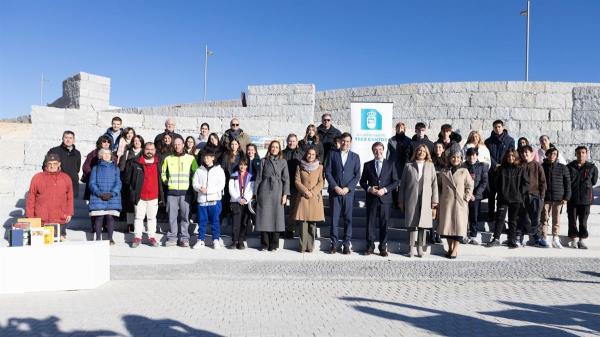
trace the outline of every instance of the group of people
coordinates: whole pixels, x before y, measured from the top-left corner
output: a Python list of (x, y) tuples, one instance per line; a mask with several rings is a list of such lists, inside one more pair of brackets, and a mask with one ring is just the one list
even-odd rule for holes
[[(540, 149), (534, 150), (525, 137), (514, 142), (501, 120), (494, 121), (491, 136), (484, 141), (478, 131), (472, 131), (462, 146), (462, 137), (447, 124), (442, 126), (436, 141), (429, 140), (425, 123), (416, 123), (413, 138), (405, 136), (406, 125), (396, 124), (396, 133), (385, 146), (381, 141), (372, 144), (373, 158), (361, 164), (361, 157), (351, 150), (352, 135), (334, 128), (331, 114), (323, 114), (320, 126), (309, 125), (304, 136), (288, 135), (285, 150), (277, 139), (269, 142), (265, 158), (260, 158), (257, 147), (235, 117), (221, 137), (211, 132), (208, 123), (201, 124), (199, 137), (184, 137), (175, 132), (175, 122), (170, 117), (165, 123), (165, 131), (148, 143), (130, 127), (122, 128), (122, 119), (114, 116), (111, 127), (97, 140), (96, 148), (85, 157), (80, 178), (81, 155), (75, 148), (73, 131), (64, 131), (62, 145), (50, 149), (44, 160), (44, 170), (33, 177), (27, 199), (26, 213), (27, 217), (41, 217), (44, 223), (61, 223), (61, 236), (65, 240), (67, 225), (74, 213), (73, 200), (78, 197), (79, 180), (86, 184), (84, 199), (88, 200), (92, 231), (100, 241), (104, 226), (111, 244), (116, 216), (133, 223), (133, 248), (142, 244), (142, 234), (146, 231), (149, 245), (157, 246), (157, 216), (163, 213), (170, 223), (165, 246), (190, 247), (190, 221), (197, 217), (198, 235), (196, 247), (205, 246), (209, 221), (213, 249), (222, 248), (221, 223), (225, 217), (232, 223), (232, 248), (246, 249), (246, 234), (251, 228), (260, 233), (262, 250), (278, 250), (280, 232), (290, 239), (299, 223), (300, 252), (313, 252), (317, 224), (325, 221), (323, 191), (327, 186), (330, 214), (330, 253), (350, 254), (352, 250), (352, 214), (357, 184), (366, 192), (367, 224), (367, 255), (375, 253), (375, 242), (380, 256), (387, 256), (388, 225), (393, 207), (399, 208), (404, 215), (405, 227), (410, 231), (408, 256), (424, 256), (428, 243), (439, 243), (445, 237), (448, 247), (446, 258), (456, 258), (461, 243), (478, 245), (477, 236), (481, 202), (488, 198), (489, 221), (495, 223), (493, 240), (487, 246), (499, 246), (508, 214), (508, 238), (505, 243), (510, 248), (520, 247), (528, 235), (528, 245), (562, 248), (559, 238), (560, 214), (565, 203), (568, 215), (570, 247), (586, 249), (587, 219), (593, 199), (593, 187), (598, 181), (598, 168), (588, 160), (588, 148), (580, 145), (575, 151), (576, 159), (567, 164), (563, 156), (547, 136), (540, 136)], [(552, 221), (552, 238), (548, 244), (547, 227)]]

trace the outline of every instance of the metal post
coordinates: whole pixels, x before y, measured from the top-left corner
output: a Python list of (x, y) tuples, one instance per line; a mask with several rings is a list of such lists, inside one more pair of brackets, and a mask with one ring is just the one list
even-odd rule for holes
[(208, 58), (208, 48), (206, 44), (205, 47), (205, 55), (204, 74), (204, 92), (203, 101), (206, 101), (207, 91), (207, 76)]
[(527, 3), (526, 25), (526, 45), (525, 66), (525, 81), (529, 81), (529, 51), (530, 29), (530, 16), (531, 0), (528, 0)]

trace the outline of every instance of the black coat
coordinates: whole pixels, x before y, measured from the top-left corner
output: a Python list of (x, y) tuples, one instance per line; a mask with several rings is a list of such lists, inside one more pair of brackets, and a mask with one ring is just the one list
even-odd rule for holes
[(494, 173), (494, 187), (497, 194), (497, 199), (499, 203), (523, 203), (527, 194), (528, 194), (529, 182), (528, 177), (524, 169), (520, 166), (515, 166), (511, 165), (507, 166), (502, 165)]
[(598, 181), (598, 169), (593, 163), (587, 162), (580, 167), (576, 161), (573, 161), (567, 165), (571, 180), (571, 186), (572, 194), (569, 203), (573, 205), (591, 205), (593, 201), (593, 187)]
[(424, 136), (424, 138), (418, 138), (417, 135), (413, 135), (411, 139), (411, 152), (410, 150), (411, 155), (415, 152), (416, 148), (421, 144), (426, 145), (431, 155), (433, 152), (433, 142), (429, 140), (427, 136)]
[(385, 204), (392, 204), (392, 196), (391, 192), (396, 189), (399, 183), (399, 178), (394, 164), (388, 160), (383, 160), (380, 175), (377, 176), (375, 164), (375, 159), (364, 163), (362, 174), (359, 183), (362, 188), (366, 191), (371, 187), (387, 188), (387, 193), (380, 197), (368, 192), (366, 194), (366, 199), (367, 209), (373, 202), (377, 202)]
[(403, 170), (405, 166), (411, 159), (412, 143), (411, 139), (403, 134), (397, 134), (388, 140), (388, 146), (387, 148), (386, 159), (391, 161), (396, 167), (397, 173), (399, 177), (402, 177)]
[(324, 150), (323, 143), (319, 142), (318, 144), (314, 143), (310, 144), (303, 139), (298, 143), (298, 147), (301, 149), (303, 157), (304, 155), (308, 149), (313, 148), (316, 150), (318, 156), (318, 160), (322, 162), (324, 155)]
[[(144, 183), (144, 164), (142, 164), (137, 160), (129, 160), (126, 167), (124, 181), (127, 191), (122, 194), (127, 195), (127, 200), (123, 200), (135, 206), (139, 201), (142, 187)], [(157, 173), (159, 193), (158, 199), (160, 204), (165, 202), (163, 184), (161, 180), (161, 175), (162, 169), (160, 163), (157, 168)], [(154, 160), (159, 160), (159, 158), (155, 156)]]
[[(285, 160), (287, 161), (287, 165), (290, 179), (291, 183), (290, 184), (290, 195), (292, 196), (296, 195), (297, 191), (294, 181), (297, 169), (303, 157), (304, 153), (300, 147), (297, 147), (293, 149), (286, 147), (283, 151), (283, 155)], [(318, 160), (322, 163), (322, 159)]]
[(79, 193), (79, 174), (81, 167), (81, 153), (76, 149), (74, 144), (72, 149), (68, 150), (65, 146), (61, 144), (61, 145), (50, 149), (47, 154), (56, 154), (60, 156), (61, 162), (61, 171), (65, 173), (72, 179), (74, 198), (77, 198)]
[(546, 159), (542, 165), (545, 174), (546, 182), (546, 190), (544, 198), (544, 201), (558, 202), (564, 200), (568, 201), (571, 197), (571, 182), (569, 170), (566, 166), (557, 162), (551, 163), (550, 164)]
[(332, 126), (327, 130), (322, 124), (317, 127), (317, 132), (319, 136), (320, 141), (323, 145), (324, 149), (324, 157), (326, 158), (321, 158), (320, 161), (323, 162), (327, 159), (331, 150), (335, 148), (335, 138), (341, 136), (341, 131), (336, 128)]
[(498, 135), (494, 132), (492, 132), (489, 138), (485, 140), (485, 146), (489, 149), (491, 158), (491, 163), (492, 167), (494, 167), (502, 162), (502, 159), (505, 153), (510, 149), (515, 149), (515, 142), (513, 138), (509, 136), (507, 131), (505, 129), (502, 134)]
[(464, 166), (469, 172), (474, 181), (474, 187), (473, 194), (476, 200), (481, 200), (485, 198), (484, 193), (488, 186), (488, 176), (489, 168), (486, 163), (478, 162), (472, 164), (466, 160)]

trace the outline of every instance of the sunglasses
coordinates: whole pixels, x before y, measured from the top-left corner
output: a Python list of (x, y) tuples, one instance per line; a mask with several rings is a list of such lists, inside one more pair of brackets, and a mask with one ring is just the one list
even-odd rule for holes
[(332, 120), (330, 119), (323, 119), (323, 122), (329, 122)]
[(233, 123), (229, 125), (233, 127), (234, 126), (239, 126), (239, 124), (235, 124)]

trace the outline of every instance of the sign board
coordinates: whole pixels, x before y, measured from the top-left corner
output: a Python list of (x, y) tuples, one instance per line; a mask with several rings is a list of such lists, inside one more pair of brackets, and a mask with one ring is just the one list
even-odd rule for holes
[(387, 151), (387, 145), (388, 139), (394, 135), (393, 116), (393, 103), (367, 103), (361, 102), (359, 103), (351, 103), (351, 125), (353, 141), (352, 144), (352, 151), (356, 152), (360, 157), (362, 171), (362, 164), (374, 158), (371, 148), (373, 143), (378, 141), (384, 144), (384, 151)]

